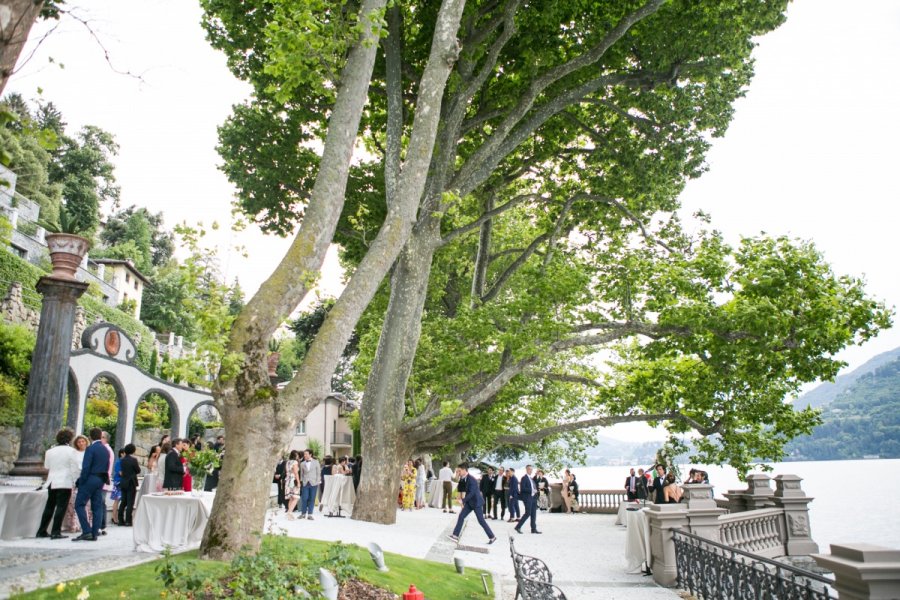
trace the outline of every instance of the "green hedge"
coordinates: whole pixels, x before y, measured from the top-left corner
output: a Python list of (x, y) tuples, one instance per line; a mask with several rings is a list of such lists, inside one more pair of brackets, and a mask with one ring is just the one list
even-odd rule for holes
[[(140, 338), (137, 349), (136, 363), (144, 369), (149, 368), (153, 345), (152, 331), (133, 317), (115, 308), (107, 306), (101, 299), (85, 294), (78, 302), (85, 309), (88, 325), (92, 324), (97, 316), (119, 327), (136, 341)], [(0, 282), (2, 295), (6, 294), (11, 283), (17, 281), (22, 283), (24, 304), (40, 312), (41, 302), (40, 295), (35, 289), (38, 279), (49, 273), (7, 251), (0, 249)]]

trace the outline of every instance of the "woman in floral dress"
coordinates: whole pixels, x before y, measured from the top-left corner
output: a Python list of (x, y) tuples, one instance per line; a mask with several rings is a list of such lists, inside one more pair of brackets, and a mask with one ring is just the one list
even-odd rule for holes
[(411, 511), (414, 505), (415, 500), (417, 471), (412, 460), (408, 460), (404, 466), (401, 474), (402, 488), (402, 509)]

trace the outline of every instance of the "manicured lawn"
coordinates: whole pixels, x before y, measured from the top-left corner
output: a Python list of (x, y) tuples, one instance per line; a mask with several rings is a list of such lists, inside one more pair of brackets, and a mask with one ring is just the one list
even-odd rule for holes
[[(452, 564), (443, 564), (386, 553), (385, 561), (390, 571), (384, 574), (375, 569), (367, 550), (358, 546), (349, 546), (351, 562), (359, 569), (359, 578), (402, 595), (412, 583), (430, 600), (484, 599), (493, 597), (493, 582), (488, 575), (489, 593), (485, 595), (480, 570), (467, 568), (464, 575), (457, 575)], [(44, 598), (61, 599), (77, 598), (85, 587), (91, 599), (115, 599), (120, 598), (156, 600), (165, 597), (163, 584), (157, 577), (156, 569), (161, 559), (121, 570), (102, 573), (63, 585), (50, 587), (13, 597), (32, 599)], [(266, 536), (263, 547), (279, 556), (296, 555), (300, 561), (303, 556), (322, 556), (331, 544), (327, 542), (275, 536)], [(228, 571), (228, 563), (197, 560), (197, 551), (191, 551), (170, 558), (186, 573), (208, 577), (221, 576)]]

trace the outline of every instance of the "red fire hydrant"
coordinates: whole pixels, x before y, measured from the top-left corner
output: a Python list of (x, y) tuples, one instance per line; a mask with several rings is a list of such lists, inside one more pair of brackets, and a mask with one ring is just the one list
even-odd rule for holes
[(403, 594), (402, 600), (425, 600), (423, 592), (417, 590), (415, 585), (410, 585), (409, 591)]

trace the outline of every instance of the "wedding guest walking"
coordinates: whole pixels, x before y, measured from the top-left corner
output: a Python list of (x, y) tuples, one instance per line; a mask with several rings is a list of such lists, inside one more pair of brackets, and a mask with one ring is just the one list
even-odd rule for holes
[(517, 533), (522, 534), (522, 527), (528, 519), (530, 521), (531, 534), (541, 534), (542, 532), (537, 530), (536, 519), (538, 499), (538, 485), (532, 475), (533, 465), (527, 465), (525, 474), (519, 482), (519, 494), (524, 504), (524, 512), (515, 527)]
[(506, 472), (508, 483), (508, 508), (510, 516), (507, 522), (516, 522), (521, 516), (519, 505), (519, 481), (514, 469), (510, 468)]
[[(53, 539), (67, 538), (61, 532), (62, 523), (72, 493), (72, 489), (80, 471), (79, 454), (70, 444), (74, 436), (74, 432), (68, 428), (63, 428), (56, 435), (57, 446), (52, 447), (45, 452), (44, 467), (48, 469), (48, 474), (45, 484), (49, 491), (47, 500), (37, 532), (37, 537), (49, 537)], [(47, 527), (53, 517), (51, 531), (47, 534)]]
[(465, 520), (471, 512), (475, 513), (477, 521), (489, 538), (488, 544), (493, 544), (497, 539), (484, 518), (483, 509), (483, 498), (479, 486), (479, 482), (472, 476), (468, 474), (468, 463), (461, 463), (458, 467), (461, 479), (465, 481), (465, 495), (463, 499), (463, 507), (459, 515), (456, 525), (452, 534), (448, 537), (455, 542), (459, 542), (459, 537)]

